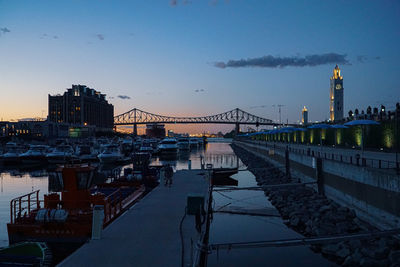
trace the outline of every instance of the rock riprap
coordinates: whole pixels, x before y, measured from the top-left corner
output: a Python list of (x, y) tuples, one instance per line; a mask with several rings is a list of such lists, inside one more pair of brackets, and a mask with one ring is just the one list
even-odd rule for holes
[[(282, 168), (278, 168), (271, 163), (236, 145), (232, 145), (234, 152), (239, 156), (241, 160), (255, 176), (258, 184), (262, 188), (272, 204), (276, 207), (287, 226), (307, 237), (313, 237), (360, 233), (371, 231), (376, 231), (377, 229), (358, 218), (353, 210), (343, 206), (319, 194), (313, 188), (302, 185), (296, 186), (274, 187), (268, 187), (269, 185), (286, 184), (296, 181), (295, 177), (291, 179), (287, 178)], [(380, 237), (371, 239), (342, 241), (337, 243), (311, 245), (311, 249), (316, 252), (321, 253), (328, 259), (344, 266), (400, 266), (400, 244), (398, 240), (392, 237)]]

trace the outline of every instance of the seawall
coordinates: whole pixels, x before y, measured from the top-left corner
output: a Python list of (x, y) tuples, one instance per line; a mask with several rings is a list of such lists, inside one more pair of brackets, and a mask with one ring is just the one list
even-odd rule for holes
[[(322, 168), (325, 193), (327, 197), (343, 205), (355, 210), (358, 217), (383, 230), (396, 228), (400, 228), (400, 177), (390, 170), (384, 170), (352, 165), (347, 163), (322, 159)], [(313, 166), (315, 161), (313, 157), (301, 154), (293, 153), (289, 153), (290, 165), (292, 176), (299, 179), (303, 182), (311, 182), (316, 180), (316, 171)], [(285, 150), (274, 150), (273, 147), (259, 145), (245, 142), (235, 141), (234, 143), (244, 149), (256, 155), (261, 157), (277, 166), (284, 166), (285, 162)]]

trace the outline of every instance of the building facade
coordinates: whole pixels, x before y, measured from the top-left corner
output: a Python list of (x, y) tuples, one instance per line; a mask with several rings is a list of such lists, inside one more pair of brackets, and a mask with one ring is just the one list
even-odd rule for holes
[(343, 78), (340, 73), (340, 70), (337, 64), (333, 71), (333, 75), (330, 79), (330, 121), (338, 121), (343, 120), (344, 116), (344, 97)]
[(147, 124), (146, 127), (146, 136), (153, 138), (164, 138), (166, 134), (165, 128), (164, 124)]
[(308, 123), (308, 110), (304, 105), (304, 108), (302, 110), (302, 119), (301, 121), (303, 125), (309, 124)]
[(64, 123), (75, 126), (94, 126), (97, 131), (107, 131), (112, 130), (113, 126), (114, 109), (112, 104), (108, 103), (105, 97), (105, 95), (84, 85), (72, 85), (72, 88), (68, 89), (63, 95), (57, 95), (53, 96), (49, 95), (48, 105), (48, 120), (51, 122), (60, 123)]

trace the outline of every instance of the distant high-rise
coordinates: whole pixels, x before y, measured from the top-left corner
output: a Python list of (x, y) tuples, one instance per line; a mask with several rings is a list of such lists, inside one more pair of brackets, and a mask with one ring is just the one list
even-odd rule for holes
[(333, 121), (339, 121), (343, 119), (344, 115), (344, 109), (343, 111), (344, 105), (344, 99), (343, 78), (340, 74), (340, 70), (337, 64), (333, 71), (333, 75), (330, 79), (330, 120)]
[(302, 110), (302, 123), (303, 125), (308, 124), (308, 111), (306, 107), (304, 105), (304, 108)]

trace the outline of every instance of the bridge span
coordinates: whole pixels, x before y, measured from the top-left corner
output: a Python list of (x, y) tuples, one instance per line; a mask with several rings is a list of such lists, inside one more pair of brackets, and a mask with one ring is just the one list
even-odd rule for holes
[(274, 122), (270, 119), (268, 119), (251, 114), (238, 108), (225, 112), (219, 114), (199, 117), (183, 117), (167, 116), (155, 114), (135, 108), (127, 112), (121, 114), (114, 117), (114, 126), (123, 125), (133, 125), (134, 134), (137, 134), (137, 125), (142, 124), (216, 124), (235, 124), (236, 133), (239, 133), (239, 128), (240, 124), (261, 126), (262, 125), (277, 126), (281, 124)]

